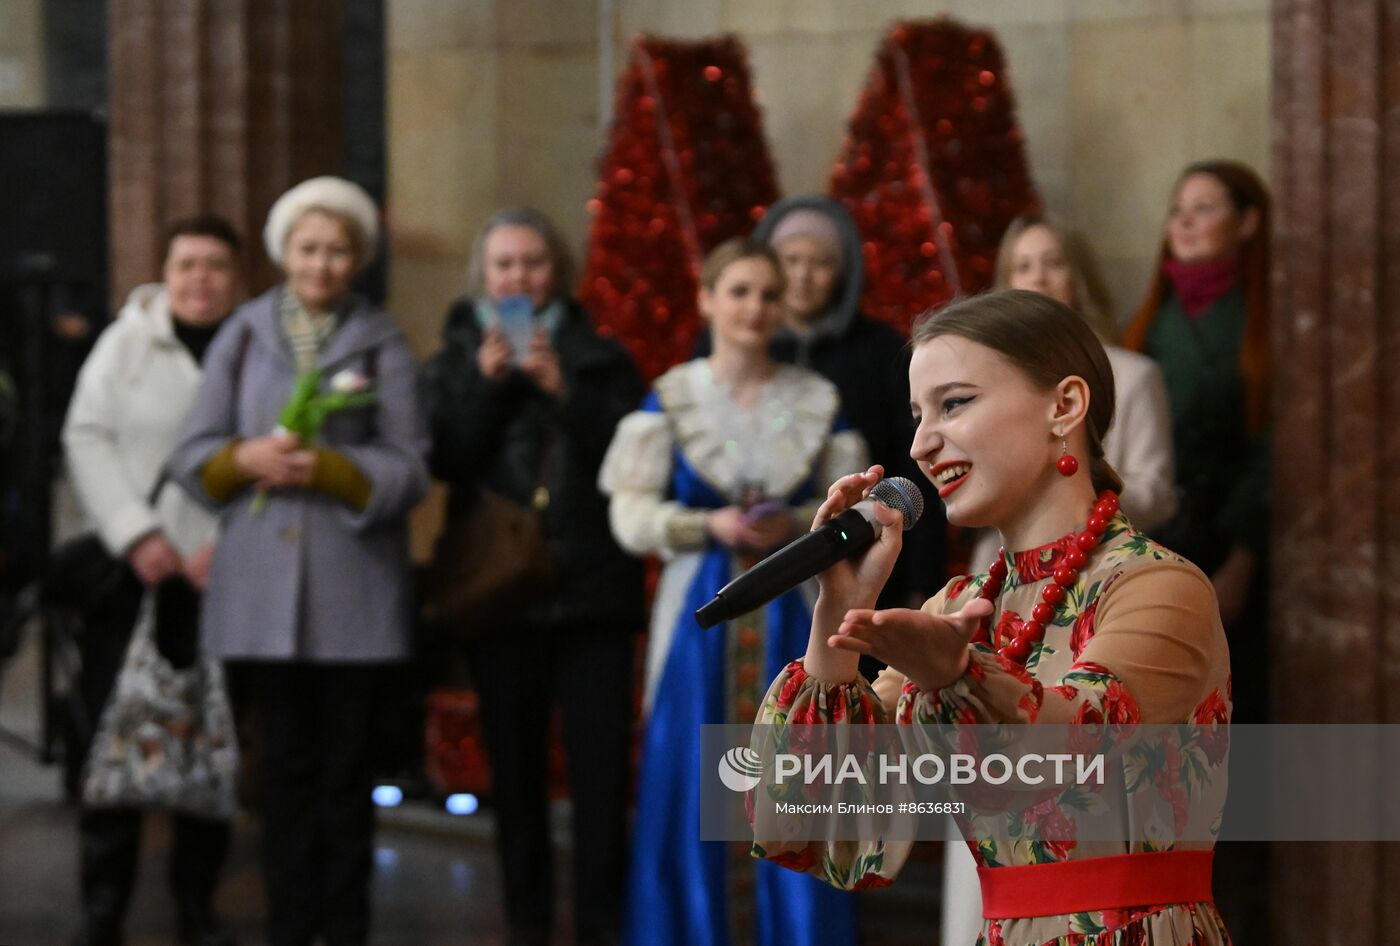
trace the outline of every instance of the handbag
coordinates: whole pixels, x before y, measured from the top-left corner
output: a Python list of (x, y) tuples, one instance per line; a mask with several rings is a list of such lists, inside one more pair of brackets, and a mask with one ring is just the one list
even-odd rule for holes
[(551, 499), (545, 480), (555, 445), (552, 436), (544, 445), (530, 505), (526, 505), (491, 489), (481, 487), (474, 501), (459, 514), (450, 514), (439, 538), (428, 574), (425, 616), (466, 637), (499, 624), (539, 599), (553, 577), (553, 563), (542, 519)]
[(552, 573), (552, 562), (543, 528), (541, 490), (536, 491), (537, 502), (528, 507), (497, 492), (482, 489), (474, 503), (461, 515), (449, 517), (436, 547), (433, 565), (429, 571), (426, 617), (467, 636), (498, 623), (539, 596), (541, 587), (549, 583)]
[[(69, 610), (83, 617), (106, 610), (123, 584), (128, 565), (125, 560), (110, 553), (96, 532), (87, 532), (69, 539), (54, 547), (39, 585), (40, 602), (45, 606)], [(168, 479), (167, 471), (162, 467), (146, 499), (147, 506), (153, 507)]]
[(51, 551), (48, 564), (39, 585), (40, 599), (45, 606), (69, 610), (83, 616), (103, 611), (121, 585), (126, 563), (112, 555), (95, 533), (86, 533), (64, 541)]
[(88, 757), (82, 792), (83, 803), (91, 807), (159, 807), (212, 818), (229, 819), (235, 814), (238, 752), (234, 723), (221, 662), (201, 655), (188, 669), (176, 670), (157, 648), (155, 592), (144, 595), (128, 649), (111, 697), (103, 711)]

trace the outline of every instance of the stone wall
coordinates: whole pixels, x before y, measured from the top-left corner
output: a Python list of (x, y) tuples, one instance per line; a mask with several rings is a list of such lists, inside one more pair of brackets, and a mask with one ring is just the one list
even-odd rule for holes
[(5, 0), (0, 5), (0, 109), (29, 109), (41, 107), (45, 104), (45, 62), (42, 0)]
[(1037, 184), (1050, 209), (1084, 227), (1099, 252), (1122, 316), (1134, 308), (1146, 282), (1170, 185), (1184, 163), (1207, 156), (1238, 157), (1269, 175), (1269, 5), (1264, 0), (688, 0), (393, 0), (388, 9), (390, 209), (395, 252), (390, 301), (421, 352), (432, 350), (447, 302), (460, 291), (472, 231), (492, 209), (510, 202), (529, 202), (552, 214), (580, 247), (587, 229), (586, 213), (612, 80), (625, 62), (628, 39), (641, 30), (679, 38), (736, 32), (747, 44), (783, 191), (823, 190), (875, 50), (891, 22), (943, 14), (995, 31), (1006, 52)]

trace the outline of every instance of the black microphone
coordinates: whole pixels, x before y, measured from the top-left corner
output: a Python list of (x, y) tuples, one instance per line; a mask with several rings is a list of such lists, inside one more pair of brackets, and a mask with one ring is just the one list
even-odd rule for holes
[(890, 477), (882, 480), (873, 487), (868, 497), (816, 529), (802, 536), (770, 555), (730, 582), (707, 603), (695, 612), (695, 618), (702, 628), (710, 628), (722, 622), (753, 611), (841, 560), (859, 556), (875, 542), (882, 527), (874, 516), (874, 503), (878, 501), (901, 513), (906, 532), (922, 517), (924, 497), (914, 482), (904, 477)]

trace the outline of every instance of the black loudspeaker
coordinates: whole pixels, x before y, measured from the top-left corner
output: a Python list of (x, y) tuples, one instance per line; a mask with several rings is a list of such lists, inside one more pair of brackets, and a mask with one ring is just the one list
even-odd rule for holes
[(82, 111), (0, 113), (0, 416), (0, 555), (0, 589), (17, 587), (42, 571), (51, 539), (51, 482), (57, 466), (60, 428), (79, 365), (106, 320), (107, 273), (106, 130), (103, 120)]
[(89, 287), (105, 297), (107, 264), (106, 150), (106, 123), (88, 112), (42, 111), (0, 113), (0, 208), (4, 208), (0, 232), (0, 281), (21, 282), (38, 273), (54, 283)]

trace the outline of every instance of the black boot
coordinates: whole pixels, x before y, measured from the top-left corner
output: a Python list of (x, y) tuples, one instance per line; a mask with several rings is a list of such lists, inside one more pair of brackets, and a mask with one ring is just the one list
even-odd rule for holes
[(211, 916), (200, 924), (191, 924), (181, 921), (178, 940), (181, 946), (236, 946), (236, 941), (230, 932), (221, 924)]
[(227, 854), (231, 832), (231, 822), (179, 813), (174, 816), (174, 842), (170, 864), (170, 881), (177, 908), (179, 940), (181, 946), (233, 946), (234, 938), (219, 921), (213, 907), (214, 892)]
[(134, 809), (84, 809), (80, 815), (80, 832), (82, 927), (74, 942), (91, 946), (122, 946), (124, 919), (134, 883), (140, 843), (140, 812)]
[(70, 940), (71, 946), (123, 946), (122, 934), (118, 931), (90, 927), (85, 921), (83, 928)]

